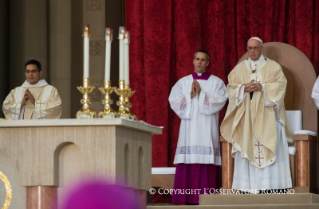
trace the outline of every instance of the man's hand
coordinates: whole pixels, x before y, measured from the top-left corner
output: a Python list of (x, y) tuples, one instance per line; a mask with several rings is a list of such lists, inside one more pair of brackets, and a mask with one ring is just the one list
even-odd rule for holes
[(196, 88), (194, 82), (192, 83), (191, 92), (191, 98), (192, 100), (194, 96), (195, 98), (196, 92)]
[(197, 80), (193, 80), (193, 85), (195, 86), (196, 94), (200, 95), (201, 89), (199, 83), (198, 84)]
[(25, 92), (21, 105), (22, 106), (24, 106), (28, 100), (28, 98), (26, 94), (26, 92)]
[(26, 89), (25, 93), (25, 97), (29, 100), (31, 100), (29, 101), (33, 104), (35, 104), (35, 100), (29, 89)]
[(262, 85), (259, 83), (249, 83), (245, 84), (244, 92), (248, 92), (248, 93), (257, 91), (261, 91), (262, 89)]

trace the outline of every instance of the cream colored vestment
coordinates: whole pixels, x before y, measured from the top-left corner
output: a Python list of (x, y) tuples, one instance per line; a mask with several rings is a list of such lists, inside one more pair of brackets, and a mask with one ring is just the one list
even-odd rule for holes
[[(257, 68), (260, 68), (261, 77), (264, 88), (264, 92), (259, 91), (255, 92), (251, 101), (249, 95), (247, 95), (239, 106), (236, 106), (236, 93), (238, 95), (238, 89), (242, 85), (251, 81), (251, 71), (249, 67), (248, 59), (238, 64), (228, 76), (229, 83), (227, 87), (229, 99), (229, 103), (225, 117), (221, 125), (221, 134), (227, 141), (233, 144), (232, 155), (234, 156), (236, 152), (241, 152), (242, 157), (248, 159), (254, 167), (264, 168), (276, 162), (276, 147), (277, 141), (276, 120), (276, 116), (278, 117), (278, 121), (285, 127), (285, 131), (288, 141), (292, 142), (292, 138), (293, 134), (285, 113), (284, 100), (286, 89), (287, 81), (279, 64), (272, 60), (265, 58), (264, 62), (259, 64)], [(253, 151), (255, 148), (254, 137), (260, 141), (263, 145), (264, 150), (263, 163), (260, 164)]]
[[(255, 73), (248, 60), (239, 63), (228, 76), (229, 82), (228, 86), (229, 104), (225, 117), (221, 125), (221, 134), (228, 142), (232, 143), (232, 155), (235, 159), (233, 183), (232, 188), (237, 189), (255, 189), (259, 190), (268, 189), (278, 189), (289, 188), (292, 186), (290, 172), (288, 146), (287, 141), (292, 142), (292, 138), (293, 134), (285, 113), (284, 100), (286, 89), (287, 81), (282, 71), (281, 66), (274, 61), (264, 57), (258, 64)], [(264, 90), (254, 92), (251, 100), (249, 93), (243, 93), (244, 85), (254, 80), (262, 84)]]
[[(22, 86), (16, 88), (11, 91), (3, 103), (2, 109), (6, 119), (11, 119), (15, 120), (22, 119), (56, 119), (60, 118), (61, 114), (61, 101), (60, 97), (56, 88), (50, 85), (44, 80), (40, 80), (37, 84), (32, 85), (25, 81)], [(29, 89), (31, 93), (35, 99), (35, 104), (33, 104), (28, 100), (25, 105), (21, 107), (22, 100), (26, 89)]]

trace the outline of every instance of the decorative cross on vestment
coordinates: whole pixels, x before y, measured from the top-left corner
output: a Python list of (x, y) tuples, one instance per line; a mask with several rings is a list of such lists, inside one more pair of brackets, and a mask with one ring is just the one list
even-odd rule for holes
[(207, 95), (205, 94), (204, 104), (207, 106), (209, 106), (209, 99)]
[(180, 111), (181, 110), (185, 109), (187, 105), (186, 100), (186, 99), (184, 96), (181, 101), (180, 107)]
[(45, 115), (40, 113), (40, 117), (37, 119), (45, 119)]
[(45, 103), (43, 103), (40, 101), (37, 102), (37, 103), (39, 107), (39, 116), (41, 116), (36, 119), (45, 119), (45, 114), (42, 114), (41, 110), (42, 108), (40, 107), (44, 106)]
[[(255, 143), (255, 147), (257, 147), (257, 150), (258, 152), (262, 150), (263, 144), (262, 144), (258, 141), (256, 142)], [(261, 148), (260, 149), (260, 147), (261, 147)]]
[(13, 118), (14, 118), (18, 119), (20, 111), (19, 114), (17, 110), (18, 109), (13, 109), (12, 112)]
[(255, 64), (252, 70), (252, 73), (255, 73), (256, 72), (257, 64)]
[(258, 153), (255, 158), (257, 158), (255, 159), (260, 161), (257, 162), (260, 167), (261, 165), (263, 162), (263, 160), (264, 158), (262, 154)]
[(40, 107), (46, 103), (42, 103), (41, 101), (36, 102), (38, 103)]

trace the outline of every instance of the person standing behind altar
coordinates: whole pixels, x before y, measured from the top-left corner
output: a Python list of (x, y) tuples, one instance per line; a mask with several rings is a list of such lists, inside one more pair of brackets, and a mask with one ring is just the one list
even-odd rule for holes
[(218, 122), (219, 112), (224, 105), (227, 99), (227, 90), (222, 80), (206, 72), (206, 68), (209, 64), (209, 55), (207, 51), (203, 50), (198, 50), (194, 56), (193, 62), (195, 70), (192, 74), (182, 78), (173, 86), (169, 98), (170, 105), (173, 110), (181, 119), (178, 142), (174, 162), (176, 169), (172, 202), (174, 204), (199, 204), (199, 194), (204, 194), (207, 189), (216, 189), (217, 165), (221, 165), (221, 158), (219, 144), (219, 135)]
[(257, 37), (251, 37), (247, 43), (247, 47), (249, 58), (238, 64), (231, 72), (228, 77), (229, 83), (227, 86), (229, 98), (229, 103), (225, 117), (220, 127), (221, 133), (225, 140), (232, 144), (232, 155), (234, 158), (234, 171), (232, 188), (238, 190), (251, 189), (252, 192), (260, 190), (279, 189), (291, 188), (292, 185), (289, 162), (288, 142), (292, 142), (293, 133), (286, 115), (284, 100), (286, 92), (287, 81), (279, 64), (272, 60), (263, 56), (263, 43), (261, 39)]
[(61, 101), (60, 97), (56, 88), (50, 85), (44, 80), (40, 78), (42, 74), (41, 65), (37, 60), (30, 60), (25, 63), (25, 74), (26, 80), (21, 86), (17, 87), (10, 92), (3, 103), (2, 109), (6, 119), (11, 119), (15, 120), (24, 119), (56, 119), (60, 118), (61, 114)]

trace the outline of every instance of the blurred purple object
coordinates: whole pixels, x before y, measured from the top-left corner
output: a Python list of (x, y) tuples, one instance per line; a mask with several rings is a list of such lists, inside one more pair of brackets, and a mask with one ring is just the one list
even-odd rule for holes
[(67, 197), (65, 202), (62, 208), (65, 209), (138, 209), (138, 200), (134, 196), (132, 191), (123, 187), (115, 185), (107, 185), (106, 183), (102, 183), (97, 181), (91, 182), (84, 183), (75, 187)]

